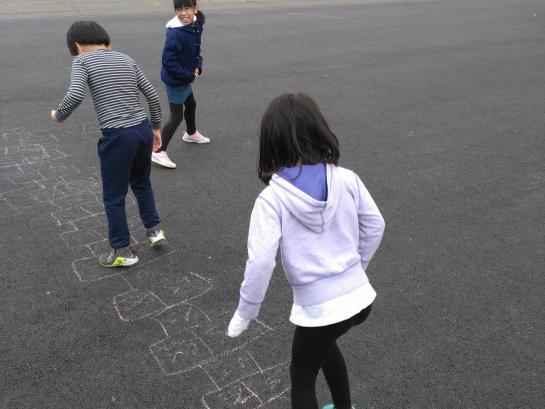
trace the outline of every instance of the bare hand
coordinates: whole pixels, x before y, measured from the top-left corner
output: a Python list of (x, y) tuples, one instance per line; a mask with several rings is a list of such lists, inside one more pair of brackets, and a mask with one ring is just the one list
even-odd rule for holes
[(161, 130), (159, 129), (153, 129), (153, 151), (155, 151), (161, 147), (162, 145)]
[(50, 115), (51, 119), (53, 123), (57, 123), (58, 121), (56, 115), (56, 110), (51, 110)]
[(199, 68), (196, 68), (195, 71), (195, 78), (198, 78), (200, 74), (200, 72)]

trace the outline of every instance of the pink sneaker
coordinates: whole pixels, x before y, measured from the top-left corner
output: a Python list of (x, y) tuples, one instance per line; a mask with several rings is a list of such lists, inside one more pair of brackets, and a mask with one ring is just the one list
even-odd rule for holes
[(173, 169), (176, 168), (176, 164), (170, 160), (166, 151), (161, 151), (159, 152), (152, 152), (152, 159), (151, 157), (152, 162), (164, 167)]
[(198, 131), (197, 130), (194, 134), (190, 135), (189, 135), (186, 131), (182, 137), (182, 138), (185, 142), (192, 143), (196, 143), (201, 144), (206, 143), (210, 143), (210, 139), (206, 137), (205, 137)]

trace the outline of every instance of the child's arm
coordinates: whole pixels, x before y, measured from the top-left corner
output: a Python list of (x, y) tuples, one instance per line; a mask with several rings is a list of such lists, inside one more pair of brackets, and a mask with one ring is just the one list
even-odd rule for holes
[(261, 196), (256, 201), (251, 217), (248, 241), (248, 257), (243, 281), (240, 290), (239, 305), (229, 326), (228, 336), (238, 336), (246, 328), (250, 320), (257, 317), (268, 287), (276, 262), (276, 256), (281, 236), (280, 217), (276, 210)]
[(361, 257), (362, 269), (366, 270), (369, 263), (380, 243), (382, 238), (385, 226), (384, 220), (378, 208), (368, 191), (359, 177), (356, 175), (359, 200), (357, 209), (359, 222), (359, 244), (358, 251)]
[(139, 89), (145, 97), (148, 103), (150, 115), (150, 120), (152, 129), (160, 129), (161, 125), (161, 108), (159, 96), (155, 90), (152, 85), (136, 63), (134, 65), (136, 73), (138, 90)]
[(52, 119), (58, 122), (64, 121), (81, 103), (85, 95), (88, 76), (87, 77), (87, 72), (79, 60), (74, 59), (72, 64), (71, 79), (70, 85), (68, 90), (57, 110), (51, 112)]
[(203, 32), (204, 18), (201, 12), (201, 15), (198, 15), (200, 26), (200, 33), (198, 36), (198, 42), (199, 40), (198, 48), (198, 52), (197, 65), (196, 72), (198, 69), (198, 74), (196, 74), (196, 77), (202, 75), (203, 69), (203, 59), (201, 55), (202, 34)]

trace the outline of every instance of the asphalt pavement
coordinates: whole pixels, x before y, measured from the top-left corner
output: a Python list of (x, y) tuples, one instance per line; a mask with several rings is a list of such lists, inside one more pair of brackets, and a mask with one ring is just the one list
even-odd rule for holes
[[(203, 40), (204, 73), (195, 83), (198, 129), (213, 140), (209, 145), (188, 145), (176, 136), (168, 150), (178, 169), (153, 168), (152, 177), (158, 208), (170, 243), (157, 251), (147, 248), (133, 198), (126, 203), (140, 263), (136, 268), (112, 271), (96, 266), (95, 255), (107, 247), (96, 146), (100, 133), (89, 96), (63, 125), (52, 125), (48, 119), (69, 85), (71, 59), (65, 44), (65, 31), (75, 18), (93, 16), (110, 32), (113, 48), (134, 57), (160, 94), (166, 121), (168, 106), (159, 75), (165, 23), (172, 15), (165, 2), (136, 1), (128, 13), (123, 2), (111, 2), (108, 11), (78, 9), (76, 1), (68, 14), (37, 3), (5, 3), (0, 18), (1, 83), (0, 142), (0, 409), (144, 408), (269, 409), (289, 408), (289, 359), (293, 327), (288, 321), (292, 297), (280, 265), (275, 272), (259, 318), (241, 338), (230, 340), (223, 333), (236, 304), (246, 256), (246, 239), (252, 203), (263, 186), (256, 177), (258, 123), (270, 99), (286, 91), (304, 91), (316, 99), (341, 144), (341, 165), (359, 173), (387, 221), (384, 240), (367, 272), (378, 294), (370, 319), (341, 338), (356, 408), (535, 409), (545, 408), (545, 273), (545, 136), (545, 3), (541, 0), (458, 0), (292, 3), (287, 8), (272, 2), (257, 1), (229, 6), (219, 0), (201, 3), (207, 18)], [(330, 401), (322, 375), (316, 387), (321, 404)]]

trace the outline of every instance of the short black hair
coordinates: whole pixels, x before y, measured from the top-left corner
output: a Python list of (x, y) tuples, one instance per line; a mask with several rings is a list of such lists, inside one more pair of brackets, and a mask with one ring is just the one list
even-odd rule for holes
[(337, 165), (340, 156), (339, 145), (336, 135), (330, 129), (316, 102), (307, 95), (300, 93), (286, 93), (272, 100), (263, 116), (261, 124), (258, 166), (258, 177), (267, 185), (273, 174), (283, 167), (291, 167), (301, 164), (331, 163)]
[(73, 23), (68, 30), (66, 35), (67, 45), (72, 55), (74, 56), (79, 55), (75, 44), (77, 43), (81, 45), (99, 45), (110, 46), (110, 37), (103, 27), (94, 21), (88, 20), (81, 20)]
[[(193, 7), (197, 6), (197, 0), (173, 0), (174, 9), (180, 9), (188, 7)], [(196, 16), (202, 26), (205, 24), (205, 16), (199, 9), (196, 14)]]

